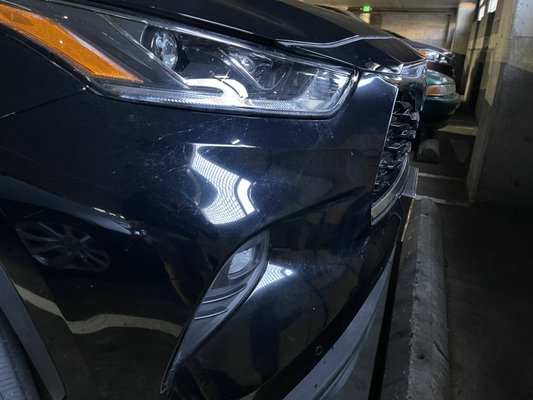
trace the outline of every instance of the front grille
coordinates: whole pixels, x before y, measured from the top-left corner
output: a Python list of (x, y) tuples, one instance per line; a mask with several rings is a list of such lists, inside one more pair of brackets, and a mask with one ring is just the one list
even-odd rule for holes
[(377, 174), (375, 184), (372, 195), (372, 200), (373, 204), (383, 197), (392, 186), (398, 177), (401, 171), (404, 159), (411, 150), (411, 141), (415, 138), (419, 120), (419, 113), (416, 108), (416, 103), (414, 95), (407, 91), (398, 94), (395, 104), (388, 132), (386, 136), (384, 147)]

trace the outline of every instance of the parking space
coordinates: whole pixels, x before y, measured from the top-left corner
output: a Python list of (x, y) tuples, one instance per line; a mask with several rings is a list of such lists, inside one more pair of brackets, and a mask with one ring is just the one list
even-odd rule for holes
[(474, 142), (468, 117), (460, 114), (459, 118), (452, 118), (450, 125), (439, 132), (441, 159), (439, 164), (415, 163), (421, 172), (417, 194), (432, 199), (438, 204), (442, 219), (444, 254), (446, 266), (447, 299), (450, 349), (451, 393), (453, 399), (501, 399), (508, 398), (525, 399), (533, 396), (533, 387), (530, 379), (533, 368), (533, 344), (531, 337), (533, 330), (533, 321), (529, 315), (533, 305), (533, 264), (527, 244), (533, 242), (532, 219), (527, 209), (499, 205), (477, 204), (467, 203), (466, 182), (469, 162), (459, 154), (457, 147), (472, 150)]

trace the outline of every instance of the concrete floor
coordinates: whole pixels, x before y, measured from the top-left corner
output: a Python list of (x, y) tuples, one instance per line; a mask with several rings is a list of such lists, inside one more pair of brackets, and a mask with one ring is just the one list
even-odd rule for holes
[[(419, 181), (418, 194), (436, 199), (441, 211), (443, 227), (444, 253), (447, 265), (446, 270), (452, 386), (452, 400), (533, 399), (533, 258), (529, 252), (533, 245), (533, 217), (531, 211), (484, 205), (468, 205), (465, 187), (465, 180), (468, 169), (468, 160), (461, 156), (466, 146), (471, 149), (475, 138), (471, 135), (441, 132), (438, 136), (441, 146), (441, 162), (437, 164), (414, 163), (423, 173)], [(452, 123), (461, 126), (461, 120)]]

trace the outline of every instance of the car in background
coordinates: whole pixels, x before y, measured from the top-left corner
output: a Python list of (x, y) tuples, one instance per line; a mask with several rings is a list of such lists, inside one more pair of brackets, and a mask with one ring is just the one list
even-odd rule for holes
[(445, 126), (450, 118), (455, 112), (459, 106), (461, 101), (461, 96), (457, 93), (455, 83), (453, 79), (446, 75), (436, 71), (428, 70), (427, 75), (427, 88), (423, 111), (420, 115), (420, 124), (422, 129), (439, 129)]
[(414, 192), (416, 174), (408, 159), (426, 89), (426, 59), (402, 41), (344, 15), (296, 1), (270, 2), (230, 1), (102, 0), (84, 1), (0, 0), (0, 49), (4, 56), (0, 65), (0, 323), (0, 398), (99, 400), (325, 399), (344, 392), (350, 378), (359, 392), (344, 394), (348, 398), (368, 398), (393, 261)]
[(439, 141), (436, 137), (437, 130), (443, 128), (447, 125), (448, 121), (460, 105), (461, 101), (461, 96), (457, 93), (455, 83), (453, 79), (446, 75), (436, 71), (427, 70), (427, 85), (426, 96), (423, 110), (420, 114), (420, 123), (417, 132), (417, 136), (413, 143), (413, 156), (415, 160), (420, 161), (434, 163), (438, 163), (440, 158), (439, 149)]
[[(427, 59), (427, 65), (428, 69), (442, 73), (455, 79), (455, 58), (453, 52), (441, 47), (426, 43), (419, 42), (411, 40), (401, 35), (389, 30), (383, 30), (386, 32), (402, 40), (414, 48)], [(341, 14), (348, 16), (355, 19), (360, 22), (365, 22), (351, 12), (334, 6), (322, 4), (317, 4), (317, 6)]]
[(392, 31), (387, 30), (385, 31), (403, 40), (422, 54), (427, 60), (428, 70), (436, 71), (455, 79), (456, 75), (455, 72), (455, 58), (453, 52), (441, 47), (426, 43), (411, 40)]

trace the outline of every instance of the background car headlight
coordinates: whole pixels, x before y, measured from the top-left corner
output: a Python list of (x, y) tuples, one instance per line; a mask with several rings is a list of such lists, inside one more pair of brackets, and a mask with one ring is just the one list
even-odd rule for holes
[(418, 49), (419, 53), (423, 55), (427, 60), (445, 64), (450, 64), (451, 62), (451, 57), (450, 57), (446, 54), (441, 53), (437, 51), (428, 49)]
[(455, 95), (456, 93), (456, 86), (454, 80), (446, 75), (439, 72), (430, 70), (428, 72), (428, 76), (430, 83), (426, 89), (426, 93), (428, 97), (439, 97)]
[(428, 86), (427, 91), (427, 96), (430, 97), (434, 97), (447, 96), (452, 95), (456, 93), (456, 88), (455, 84), (445, 84), (441, 85), (432, 85)]
[(319, 116), (331, 115), (342, 105), (355, 81), (355, 72), (349, 69), (313, 61), (271, 48), (236, 40), (228, 37), (162, 21), (78, 6), (31, 0), (17, 4), (0, 1), (0, 23), (6, 25), (59, 56), (84, 75), (99, 93), (123, 99), (188, 107), (235, 110), (286, 115)]

